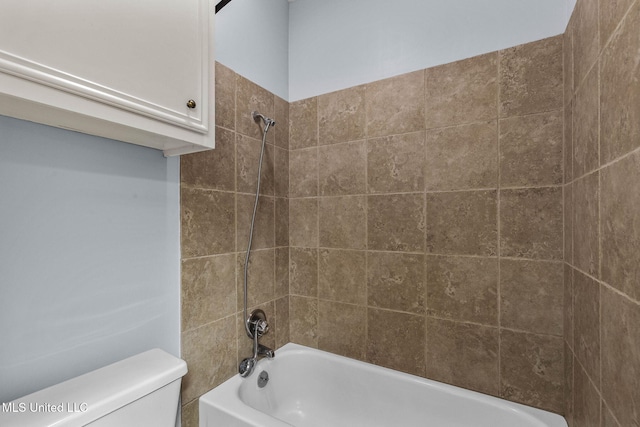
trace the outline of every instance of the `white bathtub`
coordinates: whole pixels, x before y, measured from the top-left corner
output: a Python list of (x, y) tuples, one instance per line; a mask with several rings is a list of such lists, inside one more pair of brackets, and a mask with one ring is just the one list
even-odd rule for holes
[[(262, 359), (251, 376), (244, 379), (237, 375), (204, 395), (199, 400), (200, 427), (379, 427), (414, 427), (567, 427), (565, 420), (559, 415), (474, 392), (290, 343), (280, 349), (273, 360)], [(269, 380), (264, 389), (257, 386), (258, 375), (263, 371), (268, 372)]]

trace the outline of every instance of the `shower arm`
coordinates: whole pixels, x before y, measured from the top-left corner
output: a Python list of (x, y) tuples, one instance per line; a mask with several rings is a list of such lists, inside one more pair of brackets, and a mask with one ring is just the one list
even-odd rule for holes
[(260, 120), (262, 120), (265, 125), (264, 134), (265, 136), (268, 130), (268, 127), (273, 126), (276, 124), (274, 120), (265, 116), (261, 114), (256, 111), (252, 111), (252, 117), (256, 123)]

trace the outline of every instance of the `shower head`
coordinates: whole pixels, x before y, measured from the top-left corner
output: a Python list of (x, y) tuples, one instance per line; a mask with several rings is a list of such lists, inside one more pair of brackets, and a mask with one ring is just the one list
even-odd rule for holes
[(253, 111), (252, 114), (253, 119), (256, 123), (260, 121), (260, 119), (267, 125), (271, 126), (275, 126), (276, 122), (273, 120), (264, 116), (256, 111)]

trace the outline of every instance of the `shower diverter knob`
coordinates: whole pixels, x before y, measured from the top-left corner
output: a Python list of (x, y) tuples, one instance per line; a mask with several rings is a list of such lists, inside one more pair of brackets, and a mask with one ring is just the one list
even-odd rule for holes
[(253, 339), (253, 334), (257, 334), (258, 338), (268, 332), (269, 326), (264, 311), (260, 309), (255, 309), (257, 310), (252, 311), (247, 321), (248, 334), (250, 330), (251, 334), (248, 335)]
[(258, 333), (259, 336), (263, 335), (267, 333), (269, 329), (269, 326), (266, 320), (259, 320), (256, 324), (256, 329)]

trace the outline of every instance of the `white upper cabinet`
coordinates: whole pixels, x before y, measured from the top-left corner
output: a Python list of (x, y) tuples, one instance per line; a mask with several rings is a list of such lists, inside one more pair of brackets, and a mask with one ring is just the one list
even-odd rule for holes
[(163, 150), (166, 155), (175, 155), (214, 148), (214, 75), (213, 38), (214, 0), (2, 0), (0, 7), (0, 114), (124, 141)]

